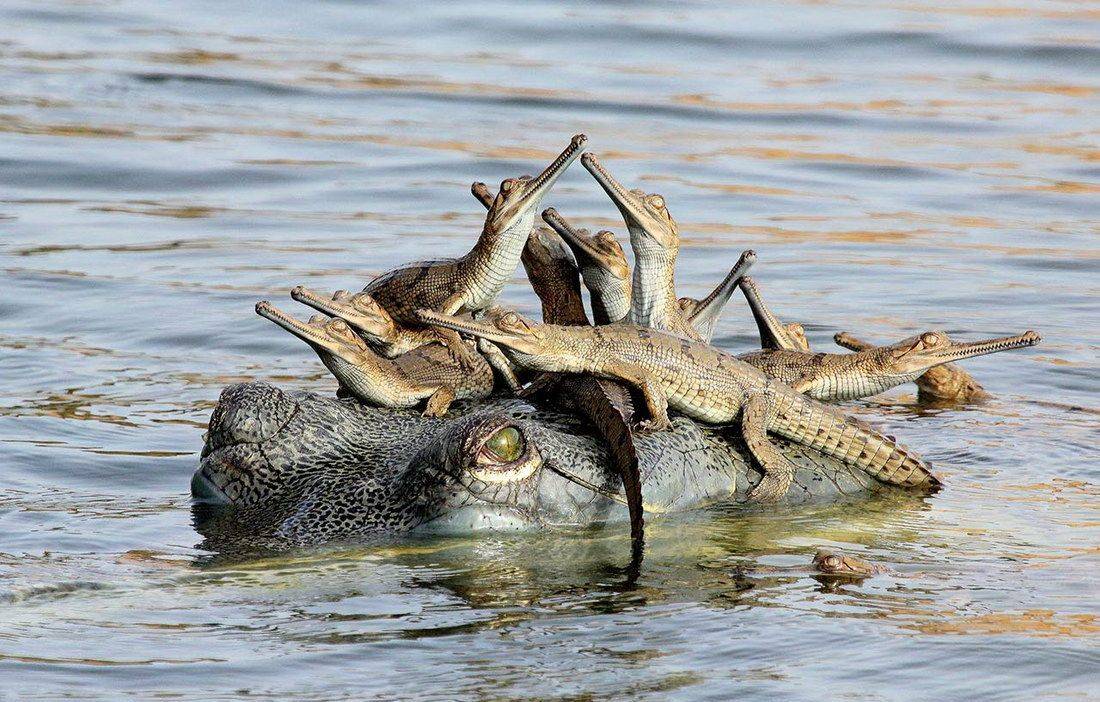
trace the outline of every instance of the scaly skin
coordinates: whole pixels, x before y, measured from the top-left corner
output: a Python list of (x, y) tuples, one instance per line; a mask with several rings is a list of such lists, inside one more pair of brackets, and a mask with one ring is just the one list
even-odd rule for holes
[(576, 135), (568, 146), (539, 176), (504, 180), (490, 208), (482, 234), (472, 250), (460, 258), (411, 263), (380, 275), (363, 288), (401, 324), (415, 324), (415, 312), (422, 307), (450, 314), (481, 311), (489, 307), (516, 269), (543, 198), (566, 169), (580, 154), (586, 143), (585, 135)]
[(337, 291), (330, 297), (323, 296), (303, 286), (297, 286), (290, 291), (292, 299), (309, 306), (327, 315), (343, 319), (354, 328), (368, 344), (386, 358), (395, 358), (411, 350), (432, 342), (445, 343), (446, 339), (430, 328), (403, 325), (396, 322), (389, 313), (368, 294), (363, 292), (352, 294), (343, 290)]
[(719, 349), (636, 325), (616, 325), (601, 327), (572, 327), (535, 324), (513, 312), (503, 313), (490, 324), (468, 321), (422, 309), (419, 316), (423, 322), (488, 339), (500, 345), (514, 362), (529, 369), (550, 372), (586, 373), (625, 382), (641, 391), (652, 418), (644, 428), (661, 431), (671, 426), (667, 411), (670, 407), (703, 422), (727, 425), (740, 417), (742, 433), (750, 451), (764, 469), (765, 479), (752, 491), (754, 500), (778, 500), (789, 488), (794, 468), (767, 438), (767, 432), (795, 441), (864, 471), (883, 482), (908, 486), (933, 486), (939, 483), (922, 459), (892, 439), (765, 376), (762, 372)]
[(699, 333), (703, 341), (710, 341), (722, 311), (742, 279), (755, 262), (756, 256), (754, 251), (748, 250), (742, 253), (738, 261), (723, 280), (702, 300), (686, 297), (679, 298), (678, 307), (681, 314)]
[(928, 331), (895, 344), (847, 354), (812, 353), (777, 349), (742, 354), (737, 357), (797, 391), (823, 401), (848, 400), (871, 396), (918, 378), (934, 367), (954, 361), (1002, 351), (1033, 346), (1042, 338), (1032, 330), (1019, 335), (966, 343), (953, 343), (943, 331)]
[(635, 259), (635, 266), (633, 270), (630, 321), (635, 324), (668, 332), (690, 340), (701, 340), (699, 333), (681, 314), (675, 291), (675, 268), (679, 245), (678, 226), (667, 210), (664, 198), (658, 194), (647, 194), (640, 190), (627, 190), (601, 165), (594, 154), (586, 153), (582, 158), (582, 163), (606, 192), (620, 211), (630, 234), (630, 240)]
[[(539, 394), (552, 399), (556, 405), (578, 414), (595, 427), (607, 442), (612, 465), (621, 478), (630, 513), (632, 538), (639, 547), (643, 536), (643, 509), (638, 458), (631, 426), (634, 414), (629, 389), (615, 381), (587, 376), (565, 376), (544, 372), (520, 393), (524, 398)], [(578, 281), (579, 273), (575, 258), (558, 235), (551, 231), (539, 230), (533, 234), (524, 253), (524, 265), (531, 284), (542, 304), (543, 322), (552, 324), (570, 326), (588, 326)], [(479, 338), (479, 342), (492, 343)]]
[(493, 389), (493, 371), (483, 359), (474, 371), (466, 370), (448, 348), (434, 344), (421, 346), (393, 360), (386, 359), (373, 352), (343, 319), (328, 319), (318, 314), (306, 323), (282, 312), (264, 300), (256, 305), (256, 312), (303, 340), (313, 348), (326, 366), (340, 382), (341, 388), (361, 401), (383, 407), (398, 408), (414, 407), (426, 399), (425, 415), (443, 416), (454, 399), (479, 399), (487, 397)]
[[(918, 399), (922, 401), (939, 402), (963, 402), (981, 400), (991, 396), (967, 371), (952, 363), (946, 363), (931, 368), (915, 379), (918, 390)], [(856, 352), (870, 350), (876, 348), (873, 344), (858, 339), (846, 332), (841, 332), (834, 335), (834, 342), (838, 345)]]
[[(380, 408), (305, 392), (286, 392), (262, 382), (226, 387), (212, 413), (192, 491), (199, 503), (196, 519), (206, 550), (232, 554), (251, 553), (258, 547), (275, 548), (423, 529), (464, 533), (484, 529), (550, 529), (566, 525), (592, 528), (623, 521), (628, 513), (618, 492), (619, 478), (607, 469), (609, 458), (605, 441), (591, 432), (591, 423), (511, 398), (490, 399), (451, 411), (446, 418), (422, 417), (416, 411)], [(760, 477), (740, 440), (685, 418), (676, 418), (673, 430), (635, 438), (647, 511), (673, 512), (697, 508), (713, 502), (741, 503)], [(793, 504), (866, 496), (876, 491), (876, 481), (819, 453), (782, 441), (782, 452), (800, 467), (786, 501)], [(493, 440), (506, 426), (519, 430), (524, 450), (518, 458), (492, 451)]]
[(591, 299), (593, 318), (597, 325), (607, 324), (622, 321), (629, 315), (631, 307), (631, 273), (625, 254), (612, 232), (603, 230), (591, 237), (587, 230), (574, 229), (553, 207), (543, 211), (542, 217), (562, 238), (572, 251)]
[(589, 321), (581, 298), (579, 272), (569, 248), (553, 230), (541, 226), (532, 232), (523, 251), (521, 259), (531, 285), (541, 302), (543, 319), (559, 324), (589, 325)]

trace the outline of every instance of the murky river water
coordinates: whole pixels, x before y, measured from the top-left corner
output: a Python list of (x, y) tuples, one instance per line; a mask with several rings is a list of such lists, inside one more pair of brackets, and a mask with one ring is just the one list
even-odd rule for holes
[[(6, 0), (0, 12), (0, 524), (0, 698), (370, 699), (1096, 699), (1098, 676), (1098, 274), (1100, 270), (1100, 16), (1091, 2), (784, 2), (767, 5), (404, 4)], [(680, 294), (702, 294), (747, 246), (761, 255), (755, 274), (782, 315), (806, 322), (813, 345), (826, 351), (841, 328), (884, 342), (933, 326), (970, 339), (1039, 329), (1043, 345), (967, 364), (996, 398), (981, 405), (932, 409), (916, 404), (912, 385), (851, 409), (890, 428), (937, 465), (948, 487), (930, 498), (765, 512), (694, 514), (649, 524), (650, 549), (637, 584), (624, 582), (625, 529), (592, 535), (495, 536), (305, 554), (202, 568), (187, 493), (205, 422), (222, 385), (250, 378), (330, 392), (335, 387), (307, 347), (252, 314), (255, 299), (283, 299), (291, 284), (351, 289), (398, 262), (467, 250), (483, 219), (467, 185), (533, 171), (579, 130), (622, 179), (665, 194), (683, 229)], [(548, 202), (587, 226), (624, 227), (599, 188), (576, 166)], [(831, 590), (809, 576), (809, 557), (818, 546), (842, 548), (889, 567), (890, 574)], [(755, 328), (736, 299), (715, 340), (732, 350), (752, 347)], [(535, 298), (519, 283), (504, 298), (530, 312)]]

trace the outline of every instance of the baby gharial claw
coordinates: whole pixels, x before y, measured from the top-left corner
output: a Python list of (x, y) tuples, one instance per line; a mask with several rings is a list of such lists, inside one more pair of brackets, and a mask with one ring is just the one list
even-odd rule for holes
[(671, 421), (666, 417), (661, 420), (655, 419), (644, 420), (638, 423), (637, 428), (640, 433), (646, 434), (669, 430), (673, 427)]

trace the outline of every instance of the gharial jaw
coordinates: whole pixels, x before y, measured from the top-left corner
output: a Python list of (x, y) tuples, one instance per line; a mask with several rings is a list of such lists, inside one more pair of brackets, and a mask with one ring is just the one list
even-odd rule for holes
[(667, 210), (665, 200), (660, 194), (648, 194), (639, 189), (628, 190), (611, 175), (600, 163), (595, 154), (587, 153), (581, 158), (582, 164), (602, 187), (620, 211), (630, 232), (632, 245), (637, 250), (647, 250), (657, 247), (673, 252), (678, 251), (679, 243), (678, 226)]
[(390, 344), (396, 341), (397, 327), (392, 317), (367, 293), (350, 294), (346, 291), (337, 291), (329, 299), (303, 286), (297, 286), (291, 290), (291, 298), (333, 317), (338, 317), (346, 321), (365, 335), (380, 343)]
[(320, 315), (315, 315), (307, 323), (283, 312), (267, 301), (260, 301), (255, 306), (257, 314), (273, 322), (307, 343), (324, 358), (326, 353), (355, 365), (363, 362), (365, 354), (371, 353), (365, 344), (342, 319), (328, 319)]
[[(533, 224), (537, 210), (546, 194), (573, 161), (581, 154), (587, 143), (587, 137), (581, 133), (573, 137), (570, 143), (543, 172), (533, 178), (526, 176), (504, 180), (491, 206), (486, 220), (485, 229), (487, 233), (501, 233), (516, 229), (524, 229), (523, 233), (524, 239)], [(475, 184), (471, 190), (483, 203), (488, 190), (479, 184)]]
[[(417, 316), (422, 323), (485, 339), (500, 346), (509, 359), (521, 366), (533, 371), (554, 372), (589, 372), (591, 364), (586, 360), (585, 347), (582, 332), (586, 327), (559, 327), (537, 324), (512, 311), (499, 310), (478, 321), (455, 317), (423, 309), (418, 311)], [(568, 338), (559, 338), (558, 329), (567, 329), (570, 333)]]
[(1008, 336), (973, 342), (954, 343), (943, 331), (928, 331), (892, 345), (860, 353), (878, 354), (882, 361), (885, 372), (903, 376), (916, 376), (935, 366), (978, 356), (1037, 345), (1042, 339), (1038, 333), (1029, 330), (1020, 335)]

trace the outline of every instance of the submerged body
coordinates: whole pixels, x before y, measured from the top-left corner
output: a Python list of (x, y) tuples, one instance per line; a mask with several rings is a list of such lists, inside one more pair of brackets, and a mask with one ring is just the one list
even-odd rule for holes
[[(224, 389), (212, 416), (200, 465), (192, 481), (192, 493), (201, 501), (223, 506), (201, 529), (216, 550), (228, 540), (300, 544), (428, 529), (460, 532), (483, 529), (521, 529), (589, 525), (628, 518), (619, 478), (609, 466), (605, 442), (571, 416), (512, 399), (489, 400), (472, 409), (459, 407), (447, 418), (424, 417), (413, 411), (384, 409), (307, 393), (288, 393), (266, 383), (248, 383)], [(645, 510), (653, 514), (681, 511), (716, 502), (742, 502), (762, 477), (741, 441), (685, 418), (676, 418), (670, 431), (635, 438)], [(813, 451), (780, 440), (778, 447), (797, 467), (786, 502), (797, 503), (868, 494), (883, 488), (863, 473)]]

